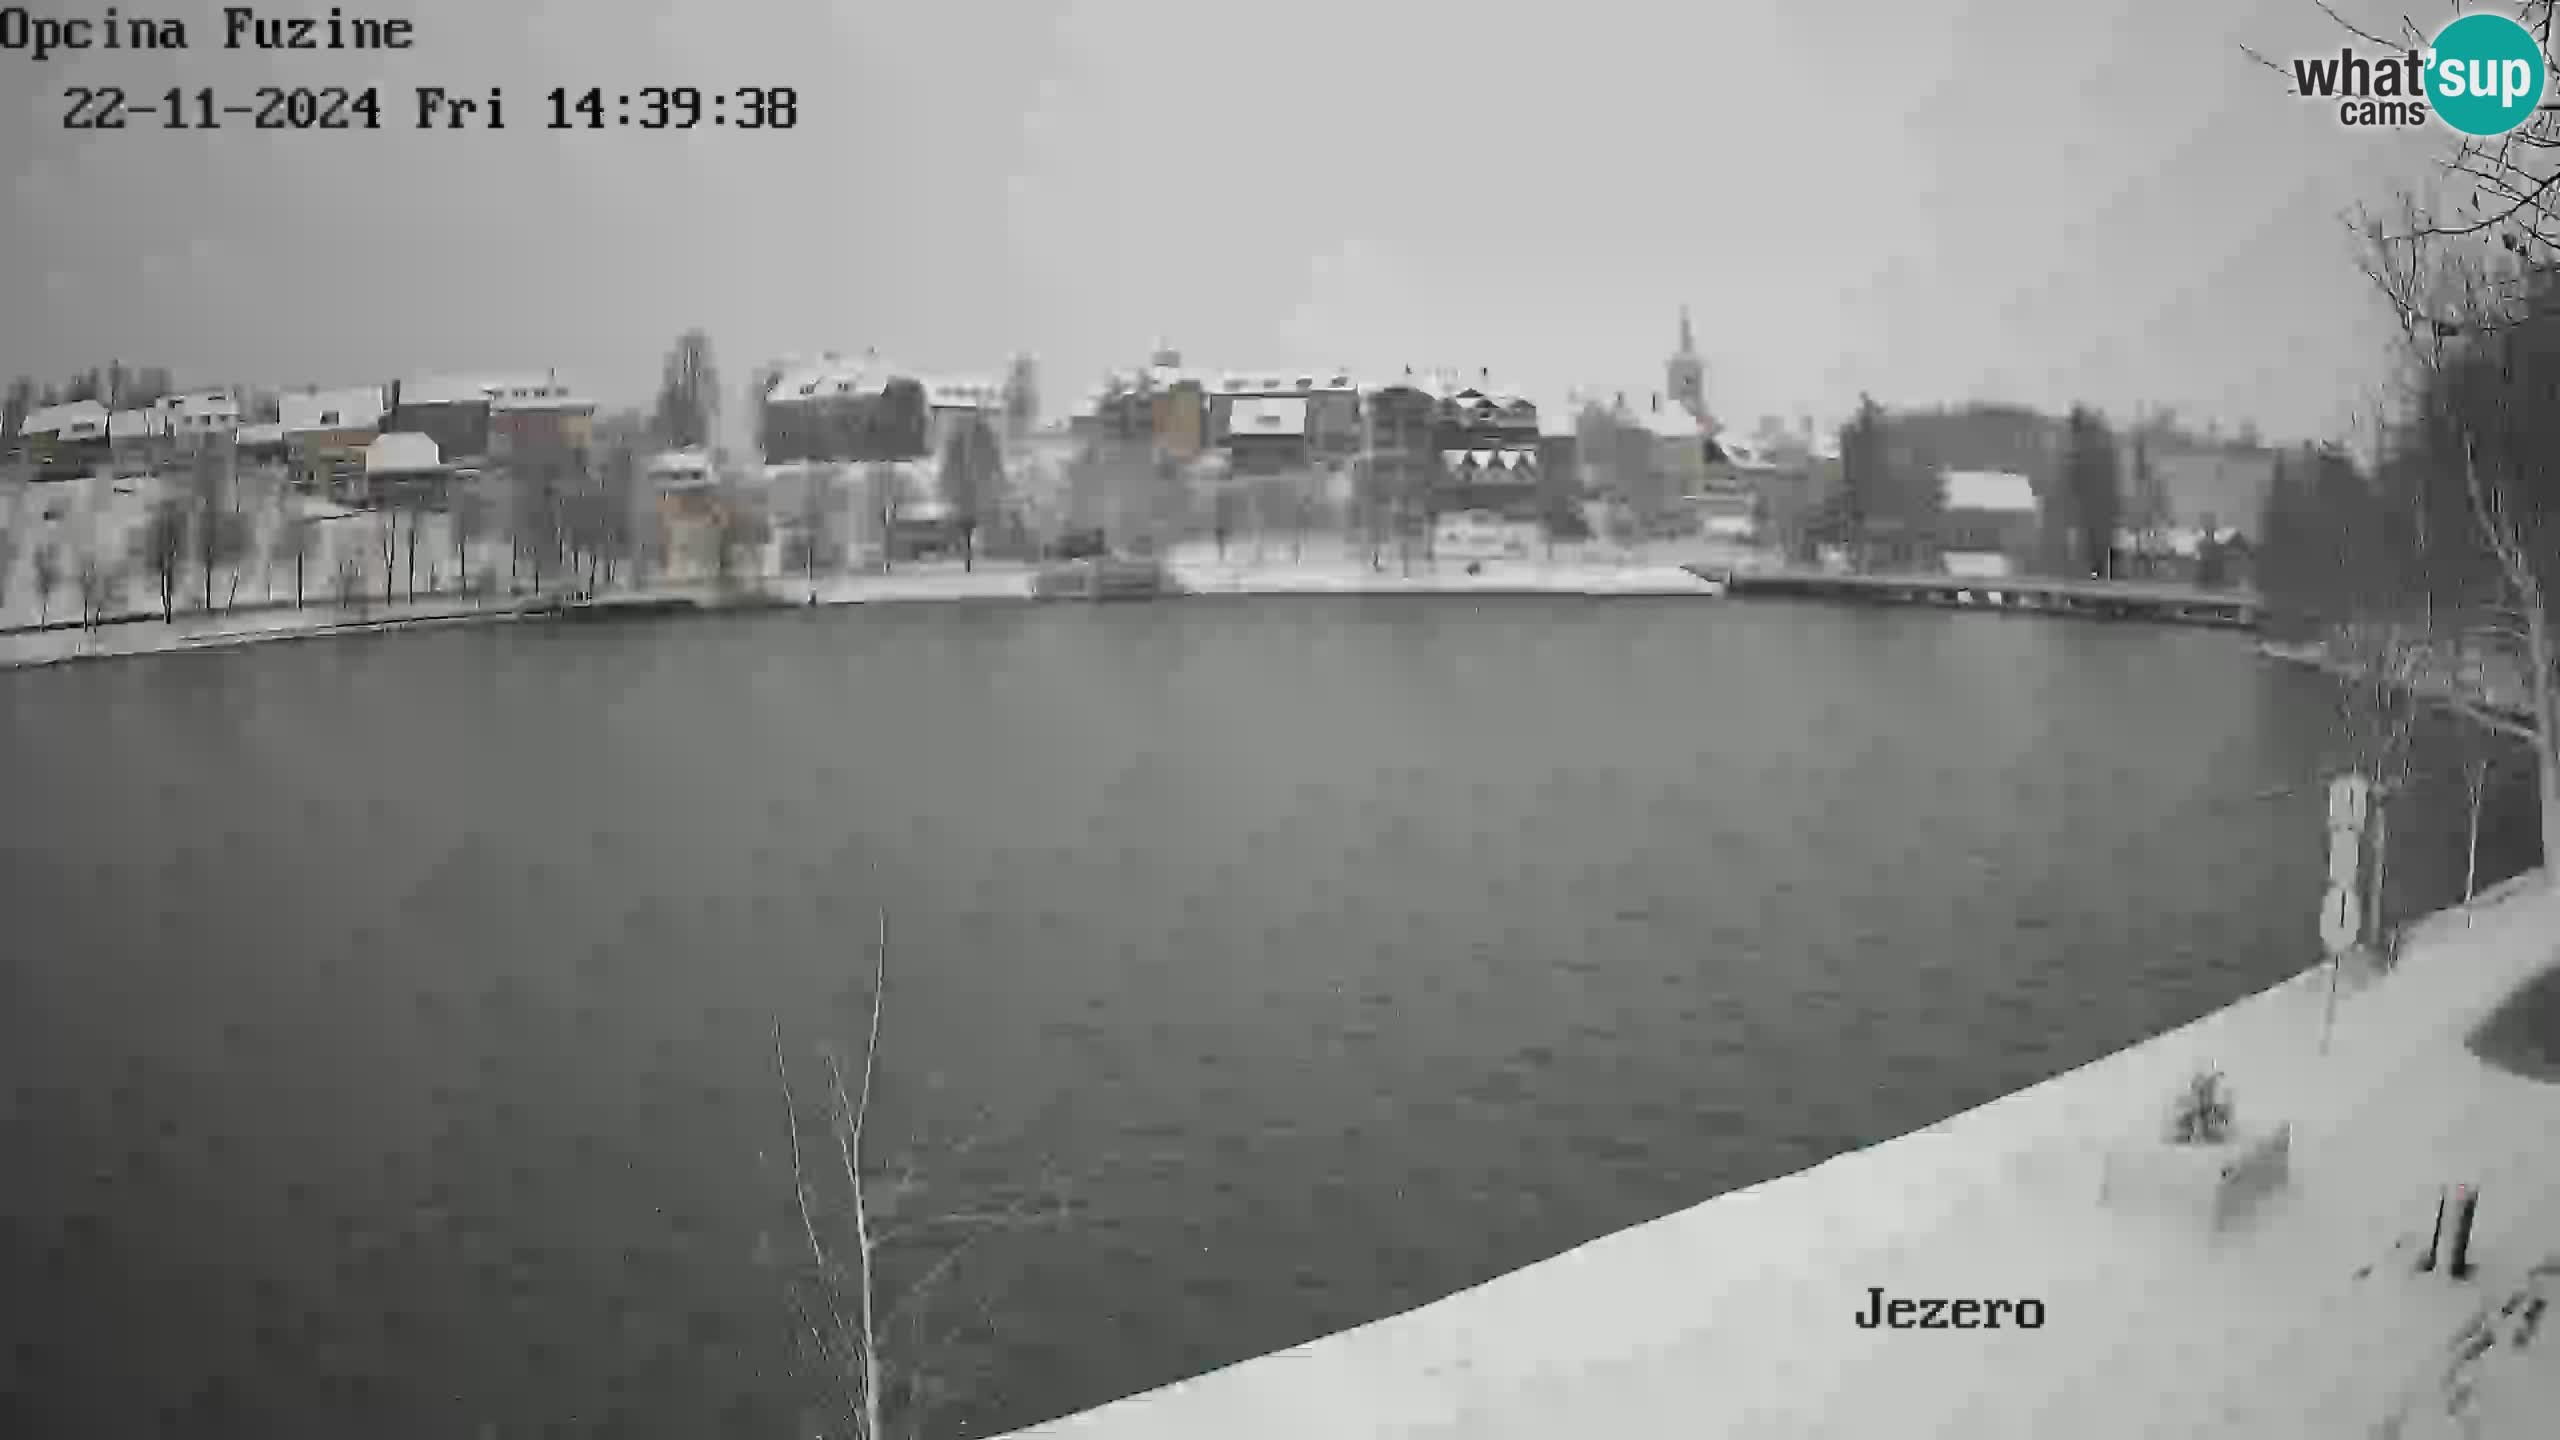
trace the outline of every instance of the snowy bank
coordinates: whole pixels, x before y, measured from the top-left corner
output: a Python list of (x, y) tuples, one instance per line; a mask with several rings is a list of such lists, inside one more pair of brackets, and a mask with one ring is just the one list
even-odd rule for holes
[[(2356, 1434), (2539, 1436), (2524, 1416), (2560, 1414), (2560, 1335), (2532, 1340), (2524, 1289), (2560, 1290), (2560, 1090), (2488, 1068), (2465, 1049), (2467, 1030), (2554, 957), (2560, 905), (2537, 879), (2416, 927), (2399, 970), (2341, 997), (2325, 1055), (2328, 974), (2315, 970), (2167, 1034), (1918, 1132), (1607, 1237), (1419, 1309), (1020, 1433), (1041, 1440), (1384, 1436), (2321, 1436)], [(2292, 1178), (2233, 1228), (2100, 1205), (2100, 1176), (2110, 1147), (2154, 1146), (2167, 1101), (2198, 1066), (2226, 1072), (2244, 1124), (2292, 1125)], [(1887, 1296), (2035, 1299), (2042, 1326), (1937, 1332), (1858, 1326), (1875, 1289)], [(2440, 1184), (2483, 1188), (2472, 1281), (2412, 1273)]]
[(123, 620), (89, 629), (75, 626), (0, 634), (0, 670), (79, 661), (230, 647), (285, 639), (515, 618), (518, 600), (445, 596), (360, 607), (318, 603), (302, 608), (248, 609), (226, 613), (178, 612), (175, 620)]
[(1373, 594), (1580, 595), (1715, 595), (1723, 586), (1674, 565), (1564, 563), (1548, 564), (1531, 561), (1495, 561), (1470, 572), (1463, 563), (1444, 561), (1407, 572), (1392, 565), (1382, 570), (1356, 564), (1231, 566), (1176, 563), (1168, 568), (1186, 592), (1208, 595)]
[[(92, 630), (68, 625), (0, 632), (0, 668), (221, 647), (304, 636), (514, 617), (525, 597), (493, 596), (478, 600), (450, 595), (347, 607), (316, 599), (303, 606), (261, 604), (207, 614), (180, 610), (174, 623), (126, 615)], [(1446, 594), (1713, 595), (1719, 588), (1678, 567), (1577, 563), (1492, 565), (1473, 575), (1455, 563), (1403, 572), (1339, 563), (1234, 565), (1168, 563), (1177, 595)], [(879, 573), (751, 577), (735, 588), (704, 580), (609, 589), (602, 598), (626, 602), (690, 599), (705, 607), (893, 604), (1032, 599), (1034, 571), (1018, 565), (992, 564), (970, 570), (954, 565), (916, 565)]]

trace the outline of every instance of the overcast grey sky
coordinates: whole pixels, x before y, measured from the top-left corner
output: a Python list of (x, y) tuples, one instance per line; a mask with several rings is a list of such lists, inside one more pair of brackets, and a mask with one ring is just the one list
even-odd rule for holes
[[(342, 383), (448, 368), (557, 369), (614, 403), (645, 403), (671, 336), (700, 324), (732, 379), (776, 352), (870, 347), (922, 368), (996, 373), (1013, 348), (1039, 354), (1051, 411), (1163, 335), (1199, 364), (1483, 367), (1531, 390), (1656, 387), (1681, 302), (1692, 306), (1719, 415), (1840, 414), (1863, 388), (1892, 405), (1999, 396), (2037, 404), (2168, 405), (2289, 436), (2338, 432), (2376, 394), (2386, 337), (2339, 213), (2417, 175), (2442, 132), (2396, 137), (2350, 130), (2237, 52), (2335, 53), (2340, 36), (2307, 0), (1861, 0), (1856, 3), (1336, 3), (1236, 6), (1145, 0), (1037, 4), (439, 0), (348, 11), (413, 19), (418, 48), (402, 56), (224, 54), (214, 5), (124, 0), (122, 11), (186, 16), (196, 48), (179, 56), (96, 51), (39, 65), (10, 53), (0, 153), (13, 187), (0, 289), (0, 366), (49, 378), (113, 358), (173, 366), (183, 379)], [(358, 134), (61, 130), (65, 85), (250, 88), (262, 83), (383, 86), (387, 129)], [(554, 133), (539, 128), (549, 87), (797, 86), (796, 132)], [(506, 132), (412, 132), (411, 86), (507, 89)], [(98, 15), (105, 5), (57, 0), (39, 12)]]

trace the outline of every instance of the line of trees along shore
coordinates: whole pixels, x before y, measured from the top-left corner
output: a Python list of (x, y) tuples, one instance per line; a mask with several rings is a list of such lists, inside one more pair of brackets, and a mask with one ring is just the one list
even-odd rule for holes
[[(2560, 111), (2544, 109), (2507, 136), (2458, 140), (2440, 157), (2438, 189), (2403, 191), (2391, 214), (2362, 220), (2364, 271), (2398, 328), (2399, 385), (2372, 465), (2361, 468), (2334, 447), (2290, 457), (2267, 495), (2259, 572), (2272, 627), (2293, 639), (2316, 641), (2369, 674), (2440, 677), (2478, 720), (2521, 738), (2534, 754), (2546, 878), (2560, 879), (2560, 135)], [(2513, 677), (2517, 714), (2487, 712), (2473, 674)], [(2528, 0), (2520, 16), (2549, 51), (2560, 0)], [(2397, 53), (2402, 43), (2349, 29), (2351, 40), (2377, 56)], [(2412, 24), (2406, 43), (2424, 43)]]
[[(58, 591), (75, 586), (82, 623), (97, 623), (123, 610), (138, 581), (163, 620), (236, 608), (246, 579), (255, 575), (254, 598), (273, 603), (282, 589), (296, 606), (324, 597), (355, 609), (427, 594), (486, 593), (499, 579), (474, 568), (488, 541), (504, 541), (509, 587), (539, 590), (547, 584), (608, 585), (663, 561), (642, 495), (646, 457), (652, 450), (703, 444), (716, 425), (718, 381), (707, 338), (697, 329), (677, 339), (654, 410), (598, 416), (586, 445), (557, 434), (538, 434), (513, 444), (476, 478), (391, 488), (370, 498), (371, 516), (320, 520), (298, 502), (293, 467), (248, 462), (227, 437), (161, 441), (131, 525), (120, 529), (98, 514), (63, 515), (70, 527), (36, 537), (30, 552), (37, 621), (50, 623)], [(42, 389), (23, 376), (7, 389), (10, 434), (35, 407), (92, 398), (130, 409), (174, 392), (167, 370), (115, 365)], [(0, 535), (0, 586), (8, 586), (19, 545)], [(725, 537), (735, 547), (755, 537), (743, 525)], [(320, 532), (335, 526), (340, 543), (324, 548)], [(271, 395), (249, 407), (272, 413)]]

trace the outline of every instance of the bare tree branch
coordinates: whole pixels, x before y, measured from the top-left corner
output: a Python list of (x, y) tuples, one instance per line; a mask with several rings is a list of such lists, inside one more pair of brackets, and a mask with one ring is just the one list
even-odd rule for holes
[[(884, 910), (878, 916), (870, 1016), (859, 1082), (851, 1080), (836, 1055), (826, 1056), (838, 1166), (849, 1197), (843, 1211), (853, 1231), (850, 1245), (831, 1250), (821, 1240), (821, 1211), (811, 1200), (796, 1119), (789, 1130), (795, 1198), (824, 1308), (793, 1296), (794, 1324), (831, 1372), (849, 1436), (864, 1440), (919, 1434), (927, 1416), (962, 1393), (956, 1372), (973, 1322), (989, 1335), (997, 1328), (989, 1299), (972, 1295), (970, 1312), (947, 1326), (934, 1326), (930, 1316), (964, 1265), (989, 1236), (1025, 1230), (1064, 1219), (1066, 1206), (1044, 1168), (1041, 1183), (1019, 1189), (1008, 1199), (937, 1212), (902, 1214), (929, 1193), (925, 1180), (911, 1159), (884, 1166), (868, 1153), (879, 1089), (888, 925)], [(787, 1110), (795, 1103), (775, 1023), (776, 1066)], [(916, 1245), (920, 1271), (890, 1258), (893, 1248)], [(981, 1136), (936, 1151), (945, 1160), (970, 1152)], [(860, 1295), (844, 1296), (842, 1286), (859, 1287)]]
[[(848, 1335), (850, 1329), (835, 1298), (831, 1281), (833, 1270), (810, 1207), (795, 1101), (780, 1040), (780, 1023), (778, 1017), (773, 1024), (773, 1047), (790, 1137), (791, 1181), (805, 1241), (815, 1263), (837, 1337)], [(822, 1357), (832, 1356), (837, 1348), (818, 1336), (814, 1325), (810, 1327), (812, 1338), (817, 1341)], [(849, 1394), (844, 1398), (849, 1416), (856, 1414), (857, 1396)], [(830, 1372), (842, 1373), (844, 1366), (829, 1365)], [(876, 1429), (864, 1433), (876, 1434)]]
[[(2339, 27), (2358, 39), (2385, 50), (2393, 50), (2401, 48), (2397, 43), (2381, 38), (2345, 19), (2325, 0), (2312, 0), (2318, 9)], [(2404, 16), (2404, 25), (2408, 23)]]

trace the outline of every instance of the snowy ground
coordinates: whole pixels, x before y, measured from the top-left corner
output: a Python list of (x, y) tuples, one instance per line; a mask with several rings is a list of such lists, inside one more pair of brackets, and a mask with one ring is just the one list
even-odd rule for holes
[[(2283, 1436), (2547, 1437), (2560, 1406), (2560, 1328), (2525, 1292), (2560, 1293), (2560, 1090), (2490, 1069), (2467, 1053), (2464, 1032), (2560, 950), (2560, 899), (2536, 887), (2423, 925), (2399, 971), (2341, 999), (2329, 1053), (2319, 1051), (2328, 980), (2317, 971), (2142, 1045), (1922, 1131), (1617, 1234), (1421, 1309), (1021, 1433), (1047, 1440), (1378, 1436)], [(2244, 1125), (2293, 1124), (2293, 1179), (2232, 1230), (2099, 1204), (2100, 1159), (2110, 1145), (2153, 1146), (2168, 1097), (2199, 1064), (2228, 1073)], [(2041, 1329), (1862, 1330), (1852, 1320), (1878, 1285), (1890, 1296), (2037, 1298), (2047, 1309)], [(2483, 1195), (2470, 1282), (2413, 1273), (2440, 1183), (2477, 1183)]]

